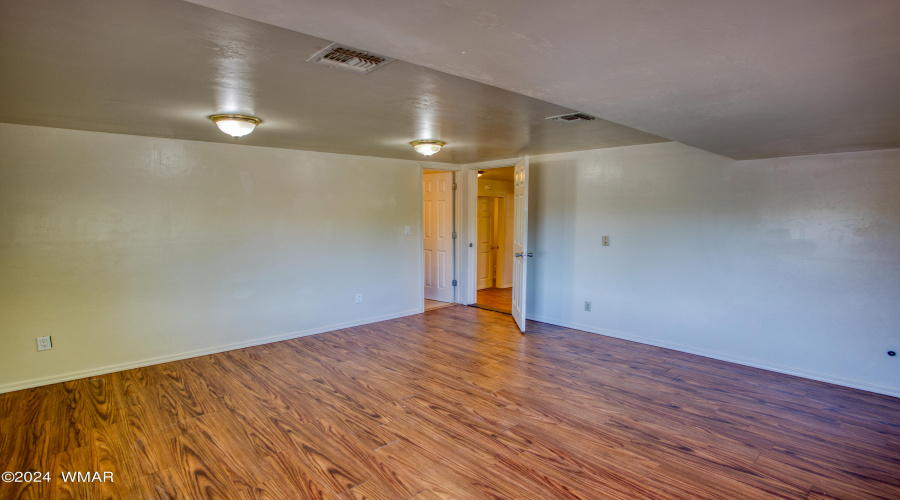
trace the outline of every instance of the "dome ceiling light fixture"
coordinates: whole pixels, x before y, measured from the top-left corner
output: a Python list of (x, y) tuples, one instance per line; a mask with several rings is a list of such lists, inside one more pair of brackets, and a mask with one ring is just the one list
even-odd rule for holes
[(418, 153), (426, 156), (430, 156), (438, 152), (446, 144), (444, 141), (436, 140), (417, 140), (410, 143)]
[(214, 114), (208, 118), (213, 121), (221, 131), (231, 136), (236, 139), (249, 134), (261, 123), (260, 119), (252, 116), (237, 114)]

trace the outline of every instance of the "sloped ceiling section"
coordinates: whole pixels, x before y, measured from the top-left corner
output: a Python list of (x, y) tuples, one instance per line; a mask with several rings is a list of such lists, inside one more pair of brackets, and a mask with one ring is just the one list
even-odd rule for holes
[(737, 159), (761, 158), (900, 147), (900, 3), (895, 0), (763, 0), (745, 1), (697, 0), (538, 0), (350, 1), (276, 0), (192, 0), (206, 6), (286, 28), (383, 52), (393, 57), (595, 115), (601, 118)]
[(214, 142), (236, 142), (218, 130), (207, 117), (217, 113), (242, 113), (258, 116), (264, 121), (256, 132), (239, 140), (238, 144), (418, 160), (424, 159), (408, 143), (417, 139), (442, 139), (448, 146), (429, 159), (437, 162), (467, 163), (535, 154), (661, 142), (665, 139), (601, 119), (575, 125), (544, 119), (576, 110), (399, 60), (364, 75), (305, 62), (333, 40), (323, 39), (178, 0), (142, 0), (134, 3), (117, 0), (32, 0), (0, 2), (0, 122)]

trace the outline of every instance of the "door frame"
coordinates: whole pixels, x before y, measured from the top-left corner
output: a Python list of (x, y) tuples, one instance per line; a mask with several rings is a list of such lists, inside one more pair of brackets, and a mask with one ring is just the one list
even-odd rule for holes
[(427, 170), (446, 171), (453, 173), (453, 182), (458, 188), (454, 190), (453, 223), (453, 230), (457, 235), (453, 245), (453, 280), (457, 280), (458, 285), (454, 287), (454, 296), (453, 303), (461, 303), (461, 284), (460, 275), (462, 235), (461, 226), (463, 219), (461, 215), (463, 187), (461, 181), (463, 174), (459, 165), (419, 162), (418, 185), (418, 228), (417, 235), (418, 259), (416, 260), (418, 264), (418, 292), (420, 308), (419, 313), (424, 312), (425, 293), (424, 286), (425, 273), (424, 268), (424, 212), (423, 208), (424, 194), (424, 175)]
[(497, 168), (512, 167), (525, 156), (519, 156), (515, 158), (466, 165), (461, 173), (465, 178), (465, 201), (466, 209), (465, 213), (466, 231), (466, 237), (464, 243), (466, 252), (466, 265), (464, 271), (466, 279), (459, 282), (463, 286), (460, 292), (458, 302), (464, 304), (477, 304), (477, 249), (473, 247), (477, 241), (477, 212), (478, 182), (477, 171)]

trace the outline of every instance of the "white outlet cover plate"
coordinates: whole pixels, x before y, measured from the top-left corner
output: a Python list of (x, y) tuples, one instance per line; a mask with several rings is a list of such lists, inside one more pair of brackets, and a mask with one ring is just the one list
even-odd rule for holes
[(52, 345), (50, 336), (43, 337), (37, 337), (37, 347), (39, 351), (47, 350), (52, 348)]

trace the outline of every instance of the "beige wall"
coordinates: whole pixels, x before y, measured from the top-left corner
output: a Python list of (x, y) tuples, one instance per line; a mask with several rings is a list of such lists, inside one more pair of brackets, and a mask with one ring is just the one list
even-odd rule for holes
[[(0, 124), (0, 377), (1, 391), (285, 338), (414, 313), (421, 309), (421, 176), (418, 162)], [(37, 353), (35, 337), (51, 334), (54, 349)], [(364, 303), (354, 304), (355, 293), (364, 293)], [(404, 226), (412, 226), (412, 235), (404, 235)]]
[[(528, 314), (533, 319), (893, 395), (900, 396), (900, 358), (886, 356), (886, 351), (900, 349), (900, 149), (737, 162), (677, 143), (657, 144), (531, 157), (529, 247), (536, 257), (529, 261)], [(610, 247), (601, 246), (601, 236), (610, 235)], [(592, 301), (592, 312), (584, 312), (584, 301)]]

